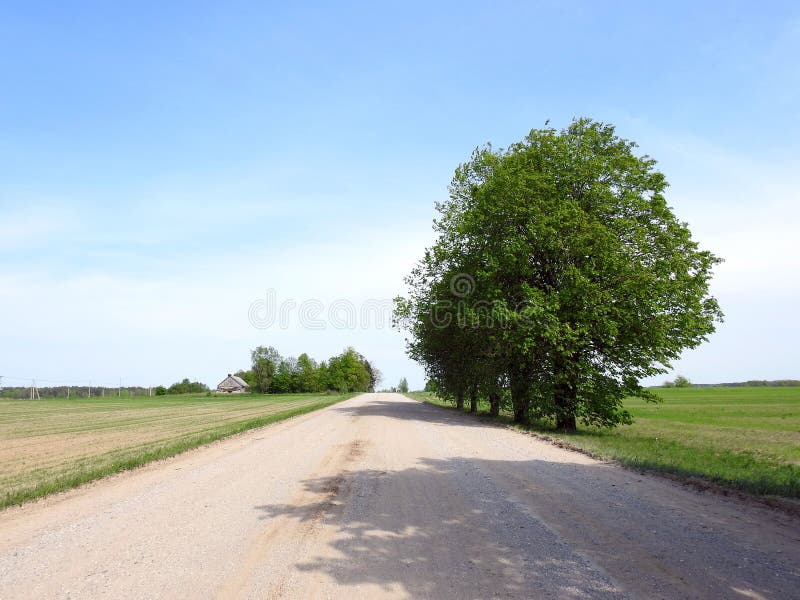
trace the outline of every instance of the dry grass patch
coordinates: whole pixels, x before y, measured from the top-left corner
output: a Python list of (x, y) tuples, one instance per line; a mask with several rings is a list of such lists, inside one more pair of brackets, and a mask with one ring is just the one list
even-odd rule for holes
[(190, 395), (149, 398), (0, 401), (0, 508), (73, 487), (118, 471), (136, 467), (227, 436), (338, 402), (353, 395), (221, 396)]

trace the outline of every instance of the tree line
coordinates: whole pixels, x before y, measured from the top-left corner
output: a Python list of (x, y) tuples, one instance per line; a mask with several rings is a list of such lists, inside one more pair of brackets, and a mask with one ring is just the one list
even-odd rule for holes
[(305, 352), (297, 357), (284, 357), (273, 347), (260, 346), (251, 351), (251, 367), (247, 370), (240, 370), (235, 374), (248, 383), (251, 392), (279, 394), (294, 393), (316, 393), (328, 391), (334, 391), (342, 393), (374, 391), (382, 376), (379, 370), (368, 360), (351, 347), (346, 349), (340, 354), (318, 363)]
[(665, 381), (661, 386), (666, 388), (675, 387), (800, 387), (800, 380), (751, 380), (740, 382), (714, 383), (710, 384), (701, 384), (693, 383), (684, 377), (683, 385), (681, 385), (677, 378), (673, 381)]
[(696, 347), (714, 331), (723, 314), (708, 289), (713, 267), (721, 260), (697, 246), (687, 225), (676, 217), (664, 196), (668, 183), (652, 158), (635, 154), (636, 144), (616, 136), (614, 126), (578, 118), (565, 129), (535, 128), (525, 139), (506, 148), (480, 147), (456, 171), (449, 189), (449, 199), (437, 204), (436, 239), (407, 278), (409, 296), (396, 298), (395, 324), (408, 332), (408, 354), (423, 365), (430, 380), (429, 388), (463, 408), (466, 400), (475, 412), (480, 398), (486, 399), (494, 415), (505, 405), (513, 411), (515, 421), (525, 425), (535, 418), (563, 430), (575, 430), (578, 423), (609, 427), (632, 421), (621, 402), (629, 395), (655, 400), (655, 396), (639, 384), (642, 379), (666, 372), (683, 349)]
[[(168, 387), (158, 386), (153, 388), (138, 386), (127, 386), (123, 388), (103, 386), (54, 386), (36, 387), (36, 393), (39, 398), (111, 398), (123, 397), (122, 398), (149, 396), (154, 395), (158, 396), (209, 392), (208, 386), (202, 383), (185, 378), (180, 382), (176, 382)], [(3, 387), (0, 391), (0, 397), (5, 398), (23, 399), (30, 398), (31, 386), (14, 386), (12, 387)]]
[(188, 378), (184, 378), (181, 382), (177, 382), (168, 387), (158, 386), (155, 389), (155, 395), (159, 396), (170, 395), (175, 395), (195, 393), (202, 393), (210, 391), (207, 385), (196, 381), (192, 382)]
[[(39, 398), (73, 398), (104, 397), (115, 398), (119, 396), (126, 397), (134, 397), (148, 396), (153, 392), (152, 388), (137, 386), (127, 386), (123, 388), (102, 386), (65, 386), (53, 386), (35, 387)], [(30, 397), (31, 386), (4, 386), (0, 392), (0, 397), (11, 399), (25, 399)]]

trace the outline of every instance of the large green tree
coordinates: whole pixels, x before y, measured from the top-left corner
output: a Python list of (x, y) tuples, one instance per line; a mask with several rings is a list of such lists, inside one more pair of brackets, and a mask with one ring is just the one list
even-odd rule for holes
[(446, 363), (470, 364), (446, 354), (466, 351), (455, 329), (442, 340), (441, 331), (425, 326), (423, 314), (459, 269), (470, 274), (475, 284), (466, 306), (488, 306), (489, 326), (477, 329), (484, 348), (489, 348), (494, 367), (481, 376), (481, 382), (507, 380), (517, 422), (526, 422), (532, 417), (551, 419), (559, 429), (575, 430), (577, 420), (606, 427), (630, 421), (621, 401), (627, 395), (651, 396), (639, 383), (642, 378), (664, 372), (682, 350), (699, 345), (713, 330), (722, 313), (708, 290), (712, 269), (719, 261), (712, 253), (699, 249), (686, 224), (677, 219), (663, 196), (668, 183), (651, 158), (635, 154), (635, 143), (619, 138), (612, 126), (580, 118), (560, 132), (548, 127), (534, 130), (522, 141), (502, 151), (488, 147), (476, 150), (469, 161), (458, 168), (450, 188), (450, 199), (437, 207), (441, 215), (434, 225), (440, 236), (409, 279), (412, 289), (409, 305), (397, 304), (412, 334), (411, 356), (439, 365), (428, 374), (439, 383), (446, 379)]
[(270, 392), (275, 394), (296, 393), (300, 391), (299, 386), (297, 359), (290, 357), (280, 359), (276, 369), (270, 387)]
[(341, 392), (367, 392), (371, 383), (371, 375), (364, 363), (364, 358), (352, 348), (347, 348), (343, 353), (330, 359), (327, 364), (328, 376), (328, 386), (332, 389)]
[(296, 368), (296, 372), (298, 391), (306, 393), (311, 392), (317, 392), (322, 390), (323, 386), (321, 381), (319, 365), (306, 353), (302, 353), (297, 359)]
[(251, 382), (250, 380), (251, 391), (257, 393), (268, 393), (277, 369), (282, 360), (280, 353), (273, 347), (266, 347), (260, 346), (251, 351)]

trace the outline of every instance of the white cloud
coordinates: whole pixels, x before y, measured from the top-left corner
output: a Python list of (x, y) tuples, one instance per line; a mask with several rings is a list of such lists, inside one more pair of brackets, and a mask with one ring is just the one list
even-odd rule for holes
[(0, 251), (6, 252), (23, 250), (56, 244), (66, 235), (74, 231), (77, 225), (77, 221), (74, 214), (60, 206), (52, 205), (37, 205), (9, 210), (4, 210), (0, 222)]
[[(5, 370), (51, 380), (113, 382), (121, 375), (127, 381), (148, 384), (166, 383), (187, 375), (212, 383), (222, 373), (248, 365), (248, 351), (257, 345), (273, 345), (286, 354), (296, 355), (305, 351), (321, 361), (351, 344), (381, 367), (390, 385), (407, 375), (414, 385), (422, 385), (421, 369), (405, 358), (403, 338), (386, 323), (383, 328), (364, 329), (358, 321), (352, 329), (335, 329), (327, 316), (331, 305), (337, 299), (347, 299), (357, 308), (368, 299), (389, 300), (403, 291), (402, 281), (430, 237), (406, 232), (377, 230), (350, 237), (349, 242), (336, 241), (303, 244), (288, 248), (221, 256), (211, 259), (173, 258), (151, 273), (134, 276), (102, 271), (56, 275), (46, 271), (5, 273), (0, 291), (0, 321), (7, 347), (16, 349), (4, 357)], [(319, 299), (324, 305), (325, 328), (320, 331), (304, 328), (294, 312), (289, 328), (256, 329), (249, 320), (249, 307), (272, 288), (281, 302)]]
[[(715, 271), (712, 289), (726, 315), (725, 321), (708, 343), (685, 353), (669, 375), (682, 373), (699, 382), (738, 381), (748, 379), (800, 378), (800, 365), (797, 361), (796, 340), (800, 330), (793, 315), (800, 302), (800, 247), (798, 235), (800, 227), (800, 162), (793, 156), (779, 162), (747, 156), (693, 135), (678, 135), (642, 127), (643, 149), (660, 160), (659, 166), (672, 182), (666, 196), (680, 218), (688, 223), (701, 248), (710, 250), (725, 260)], [(664, 378), (655, 378), (648, 383), (659, 383)]]
[[(402, 280), (433, 238), (428, 215), (358, 214), (351, 223), (347, 206), (295, 202), (259, 203), (248, 195), (262, 179), (258, 178), (235, 189), (222, 184), (202, 197), (180, 196), (178, 187), (158, 183), (103, 237), (104, 247), (81, 241), (90, 222), (95, 237), (114, 222), (114, 214), (97, 215), (88, 207), (38, 204), (8, 212), (0, 223), (0, 250), (45, 248), (38, 262), (4, 269), (0, 283), (0, 328), (4, 337), (3, 371), (30, 374), (46, 379), (115, 380), (120, 375), (130, 382), (166, 383), (186, 375), (212, 383), (220, 374), (246, 365), (249, 349), (260, 344), (274, 345), (287, 354), (310, 353), (320, 360), (351, 344), (378, 363), (390, 386), (406, 375), (414, 388), (423, 384), (422, 370), (404, 356), (403, 335), (390, 329), (310, 330), (299, 325), (296, 315), (289, 329), (256, 330), (248, 321), (248, 307), (272, 288), (279, 301), (319, 299), (327, 310), (336, 299), (348, 299), (357, 307), (367, 299), (387, 300), (404, 291)], [(657, 158), (672, 184), (667, 197), (681, 219), (687, 220), (700, 244), (726, 260), (718, 267), (713, 287), (727, 318), (709, 343), (687, 353), (674, 369), (698, 381), (729, 381), (753, 378), (798, 377), (795, 344), (799, 332), (793, 314), (800, 301), (800, 259), (796, 232), (800, 230), (800, 167), (792, 157), (781, 163), (760, 161), (694, 136), (662, 132), (638, 121), (624, 132)], [(218, 226), (255, 218), (264, 224), (259, 235), (238, 237)], [(308, 231), (291, 227), (297, 238), (285, 239), (284, 216), (310, 210)], [(61, 246), (99, 259), (72, 258), (72, 263), (54, 267)], [(329, 232), (319, 227), (335, 211), (340, 210)], [(176, 243), (161, 250), (177, 223)], [(208, 199), (233, 190), (229, 203)], [(186, 239), (196, 245), (180, 251)]]

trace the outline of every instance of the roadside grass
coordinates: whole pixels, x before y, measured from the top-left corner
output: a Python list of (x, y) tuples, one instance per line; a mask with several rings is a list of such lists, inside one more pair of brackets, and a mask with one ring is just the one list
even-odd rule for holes
[[(653, 388), (665, 401), (655, 404), (632, 398), (624, 403), (634, 418), (634, 424), (611, 430), (581, 427), (577, 433), (569, 434), (555, 431), (545, 423), (534, 424), (530, 430), (564, 442), (571, 446), (596, 455), (615, 460), (629, 467), (672, 474), (681, 478), (707, 480), (722, 487), (755, 494), (800, 498), (800, 387), (691, 387), (687, 388)], [(452, 407), (429, 393), (409, 393), (412, 398), (440, 406)], [(503, 411), (497, 421), (511, 423), (511, 412)], [(488, 419), (488, 403), (479, 406), (479, 416)]]
[(315, 395), (297, 395), (267, 396), (254, 395), (226, 396), (193, 395), (105, 400), (99, 399), (0, 401), (0, 509), (73, 488), (122, 471), (131, 469), (252, 429), (326, 407), (352, 397), (357, 394)]

